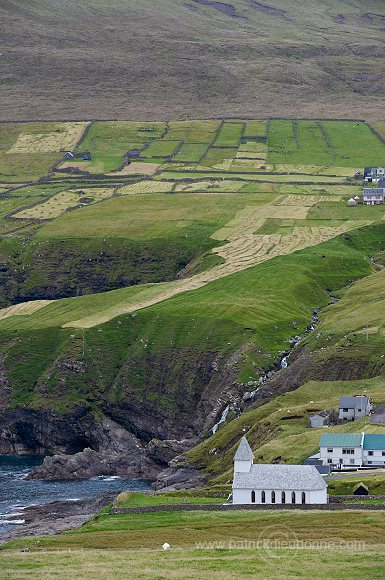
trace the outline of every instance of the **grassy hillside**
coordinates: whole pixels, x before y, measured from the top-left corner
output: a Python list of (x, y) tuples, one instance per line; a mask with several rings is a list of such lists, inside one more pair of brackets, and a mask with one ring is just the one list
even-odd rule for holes
[[(107, 413), (126, 424), (144, 425), (138, 415), (146, 414), (146, 428), (151, 432), (161, 427), (164, 436), (184, 430), (207, 429), (212, 425), (219, 404), (232, 396), (241, 396), (246, 388), (240, 384), (250, 380), (257, 380), (262, 369), (270, 367), (279, 353), (287, 349), (289, 339), (302, 332), (309, 323), (312, 311), (327, 304), (329, 300), (328, 291), (335, 291), (370, 272), (370, 266), (364, 254), (347, 246), (340, 238), (314, 248), (276, 259), (214, 282), (196, 291), (186, 293), (130, 315), (117, 316), (109, 322), (88, 329), (60, 328), (62, 324), (78, 315), (77, 307), (85, 315), (88, 307), (93, 311), (101, 306), (106, 295), (79, 298), (56, 302), (28, 315), (21, 314), (5, 318), (0, 324), (2, 349), (10, 387), (8, 398), (10, 406), (40, 409), (54, 408), (65, 413), (80, 404), (95, 411)], [(283, 283), (285, 287), (285, 296), (281, 290)]]
[[(234, 0), (230, 2), (151, 0), (114, 0), (107, 3), (97, 0), (85, 3), (41, 0), (6, 0), (1, 6), (3, 56), (0, 65), (2, 79), (2, 119), (19, 119), (26, 117), (40, 119), (64, 118), (133, 119), (163, 120), (172, 117), (238, 116), (253, 115), (261, 116), (356, 117), (369, 116), (376, 120), (383, 104), (384, 95), (382, 78), (384, 74), (382, 39), (383, 4), (380, 0), (326, 1), (306, 0), (300, 4), (284, 0)], [(106, 165), (114, 168), (113, 154)]]
[[(294, 416), (263, 416), (271, 403), (253, 412), (261, 434), (250, 437), (263, 460), (299, 461), (317, 445), (305, 427), (312, 390), (322, 389), (321, 407), (333, 405), (337, 392), (349, 392), (356, 380), (375, 381), (377, 400), (382, 401), (377, 379), (384, 374), (382, 324), (380, 308), (384, 246), (384, 206), (347, 208), (346, 199), (361, 192), (360, 181), (352, 178), (358, 169), (385, 156), (385, 146), (366, 123), (242, 120), (236, 118), (223, 121), (176, 121), (165, 123), (96, 122), (89, 124), (60, 123), (21, 125), (4, 130), (3, 159), (16, 155), (21, 171), (4, 178), (0, 202), (0, 270), (1, 284), (0, 339), (2, 382), (0, 397), (2, 419), (10, 439), (29, 452), (42, 448), (54, 453), (64, 430), (59, 449), (77, 450), (87, 445), (98, 448), (97, 435), (100, 421), (110, 418), (146, 444), (152, 439), (205, 437), (230, 402), (229, 421), (217, 434), (224, 439), (218, 455), (207, 455), (215, 441), (209, 439), (193, 452), (189, 460), (217, 475), (244, 427), (242, 419), (230, 422), (245, 406), (243, 396), (265, 371), (272, 371), (298, 335), (304, 334), (315, 310), (321, 309), (320, 337), (311, 333), (293, 354), (288, 370), (276, 376), (254, 401), (260, 402), (298, 388)], [(371, 304), (370, 338), (362, 333), (364, 308), (355, 306), (362, 292), (353, 288), (359, 279)], [(38, 148), (44, 159), (34, 181), (30, 183), (29, 156)], [(62, 159), (67, 148), (75, 152), (90, 151), (91, 161)], [(342, 314), (329, 317), (331, 296), (344, 297), (338, 305)], [(36, 422), (57, 434), (55, 440), (36, 431)], [(52, 152), (59, 158), (49, 172)]]
[[(36, 299), (54, 299), (106, 291), (138, 284), (170, 281), (174, 278), (190, 276), (212, 267), (211, 280), (275, 256), (319, 243), (343, 232), (383, 218), (382, 207), (347, 208), (341, 201), (361, 191), (351, 177), (369, 161), (375, 164), (385, 153), (385, 146), (366, 123), (346, 122), (271, 121), (230, 119), (226, 121), (174, 121), (166, 123), (123, 122), (9, 124), (2, 127), (1, 153), (4, 189), (0, 203), (0, 232), (7, 236), (0, 242), (0, 254), (3, 261), (1, 305)], [(78, 153), (90, 151), (92, 160), (63, 159), (63, 152), (68, 149)], [(187, 284), (186, 289), (196, 288), (209, 281), (200, 277)], [(218, 247), (228, 239), (231, 243), (224, 250)], [(37, 157), (40, 165), (31, 166), (31, 158)], [(166, 298), (176, 292), (170, 288)], [(224, 268), (214, 268), (222, 263)]]

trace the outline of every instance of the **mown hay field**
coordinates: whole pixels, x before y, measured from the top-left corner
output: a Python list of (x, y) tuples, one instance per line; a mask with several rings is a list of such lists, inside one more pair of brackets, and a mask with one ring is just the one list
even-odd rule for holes
[(8, 151), (9, 154), (21, 153), (40, 153), (59, 152), (65, 150), (72, 150), (79, 141), (88, 125), (86, 122), (69, 122), (67, 123), (58, 124), (54, 131), (50, 132), (37, 133), (21, 132), (16, 141)]
[(13, 217), (20, 219), (32, 219), (51, 220), (57, 217), (69, 209), (74, 208), (80, 205), (89, 204), (107, 199), (112, 196), (114, 192), (114, 188), (87, 188), (80, 190), (72, 189), (57, 193), (38, 204), (13, 214)]

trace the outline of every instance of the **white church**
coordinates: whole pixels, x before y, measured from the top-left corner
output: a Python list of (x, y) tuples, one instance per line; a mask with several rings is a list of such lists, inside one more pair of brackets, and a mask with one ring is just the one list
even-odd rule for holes
[(241, 441), (234, 457), (233, 504), (328, 504), (327, 485), (315, 466), (309, 465), (253, 464), (254, 455), (246, 438), (242, 437)]

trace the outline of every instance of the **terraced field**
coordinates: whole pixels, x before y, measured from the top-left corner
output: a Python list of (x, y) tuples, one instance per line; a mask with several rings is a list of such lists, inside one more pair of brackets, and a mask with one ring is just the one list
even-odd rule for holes
[[(40, 155), (50, 155), (64, 145), (72, 147), (74, 153), (90, 152), (91, 161), (63, 161), (55, 166), (62, 169), (82, 164), (89, 176), (51, 174), (45, 190), (31, 183), (29, 194), (20, 187), (3, 194), (20, 200), (4, 205), (3, 232), (10, 232), (32, 222), (52, 221), (36, 232), (36, 239), (68, 239), (111, 236), (129, 239), (156, 239), (165, 236), (196, 244), (198, 239), (217, 247), (195, 259), (204, 263), (197, 273), (188, 268), (188, 277), (164, 283), (126, 304), (121, 302), (111, 310), (102, 308), (99, 314), (74, 321), (74, 325), (94, 325), (122, 313), (141, 309), (271, 259), (322, 243), (334, 237), (384, 218), (383, 208), (346, 208), (345, 200), (360, 192), (360, 187), (352, 180), (354, 173), (366, 164), (379, 162), (385, 155), (385, 146), (368, 125), (362, 122), (229, 120), (222, 121), (185, 121), (162, 123), (107, 122), (55, 124), (31, 125), (0, 128), (6, 148), (3, 157), (11, 159), (16, 155), (27, 164), (34, 139)], [(6, 220), (8, 206), (10, 215), (19, 225), (9, 227)], [(2, 315), (10, 318), (12, 307)], [(98, 209), (92, 212), (90, 206), (97, 203)], [(123, 202), (127, 195), (133, 203)], [(114, 195), (114, 203), (106, 201)]]

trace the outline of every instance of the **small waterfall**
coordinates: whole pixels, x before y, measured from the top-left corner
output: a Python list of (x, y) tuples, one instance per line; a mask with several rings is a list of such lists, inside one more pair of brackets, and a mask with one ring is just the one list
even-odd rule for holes
[(224, 423), (226, 420), (230, 409), (230, 405), (227, 405), (225, 409), (223, 411), (220, 420), (215, 424), (211, 430), (212, 435), (214, 435), (217, 431), (220, 425)]
[[(281, 353), (281, 358), (277, 358), (272, 368), (262, 373), (259, 378), (254, 384), (259, 384), (258, 388), (250, 392), (245, 393), (243, 401), (252, 401), (260, 389), (269, 381), (274, 378), (277, 372), (288, 368), (289, 364), (289, 358), (293, 349), (299, 345), (306, 335), (315, 330), (318, 324), (319, 320), (318, 316), (321, 309), (316, 307), (312, 314), (311, 323), (305, 330), (303, 334), (295, 336), (289, 340), (291, 350)], [(247, 386), (251, 385), (253, 383), (248, 383)]]

